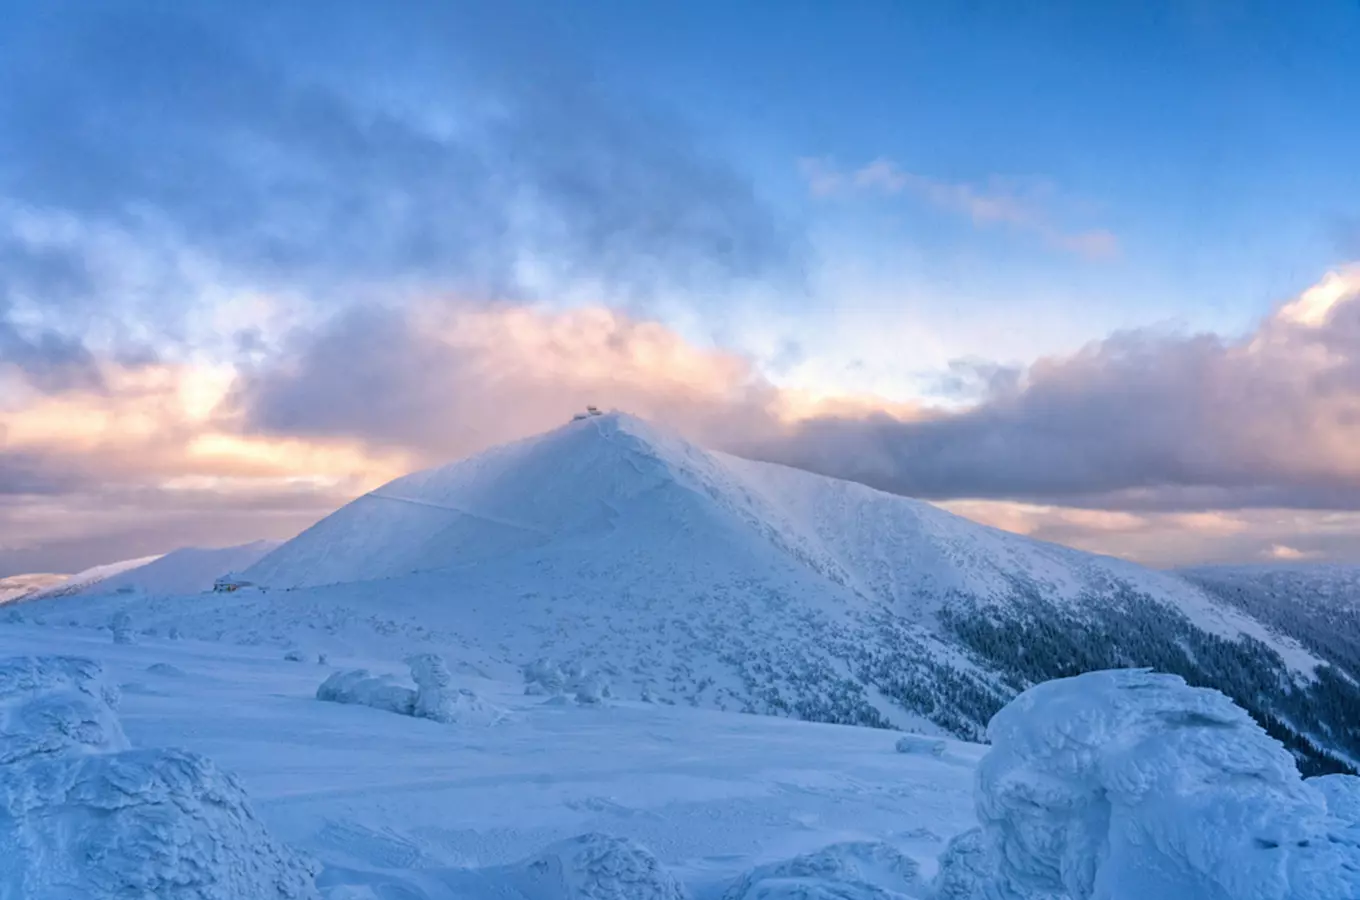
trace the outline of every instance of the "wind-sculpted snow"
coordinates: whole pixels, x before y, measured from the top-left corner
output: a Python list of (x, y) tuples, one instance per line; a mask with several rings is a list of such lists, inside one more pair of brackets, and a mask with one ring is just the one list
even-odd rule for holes
[(558, 842), (518, 864), (510, 867), (502, 878), (517, 889), (525, 900), (688, 900), (688, 895), (678, 880), (666, 870), (653, 854), (644, 847), (628, 839), (593, 833)]
[(72, 657), (18, 657), (0, 660), (0, 765), (9, 766), (48, 756), (78, 753), (101, 753), (126, 749), (129, 745), (113, 708), (117, 701), (117, 691), (104, 683), (101, 667), (91, 660)]
[(1290, 754), (1219, 691), (1188, 687), (1181, 678), (1139, 670), (1095, 672), (1042, 684), (1024, 692), (993, 718), (988, 732), (994, 747), (979, 765), (976, 802), (994, 866), (992, 889), (998, 899), (1030, 896), (1026, 892), (1064, 892), (1073, 900), (1351, 900), (1360, 896), (1360, 848), (1344, 836), (1345, 825), (1329, 814), (1325, 792), (1300, 779)]
[(250, 809), (242, 786), (203, 757), (183, 750), (130, 749), (101, 681), (99, 666), (88, 660), (57, 657), (26, 657), (0, 661), (0, 860), (0, 900), (126, 900), (145, 897), (160, 900), (304, 900), (316, 897), (312, 865), (272, 839)]
[(867, 900), (900, 900), (926, 897), (926, 887), (919, 877), (917, 863), (887, 844), (861, 841), (835, 844), (805, 855), (757, 867), (746, 873), (724, 893), (723, 900)]

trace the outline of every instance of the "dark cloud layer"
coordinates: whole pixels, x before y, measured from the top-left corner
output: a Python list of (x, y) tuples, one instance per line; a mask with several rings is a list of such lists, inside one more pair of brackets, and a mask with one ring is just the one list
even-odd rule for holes
[(1031, 367), (1022, 380), (1002, 379), (982, 402), (962, 412), (901, 421), (886, 417), (813, 419), (776, 442), (747, 448), (757, 455), (911, 495), (932, 498), (995, 498), (1124, 509), (1191, 509), (1266, 506), (1348, 509), (1360, 507), (1360, 302), (1360, 276), (1336, 275), (1280, 311), (1248, 338), (1230, 341), (1214, 335), (1180, 336), (1146, 332), (1122, 333), (1092, 344), (1071, 357), (1043, 360)]
[(477, 292), (506, 299), (524, 290), (517, 274), (526, 258), (628, 295), (645, 295), (658, 286), (731, 279), (796, 277), (798, 234), (762, 203), (743, 176), (700, 151), (682, 127), (594, 83), (586, 72), (526, 57), (526, 41), (494, 26), (494, 7), (395, 5), (384, 14), (365, 3), (364, 32), (346, 26), (352, 3), (258, 4), (211, 7), (136, 1), (111, 5), (33, 4), (0, 47), (0, 197), (40, 210), (58, 210), (157, 239), (179, 241), (246, 281), (287, 284), (337, 297), (375, 283)]

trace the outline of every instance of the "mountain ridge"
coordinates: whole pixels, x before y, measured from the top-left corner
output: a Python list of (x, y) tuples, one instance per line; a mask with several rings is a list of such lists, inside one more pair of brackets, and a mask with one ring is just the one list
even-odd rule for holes
[(1315, 771), (1346, 769), (1360, 758), (1360, 738), (1347, 723), (1360, 720), (1360, 691), (1338, 669), (1238, 608), (1176, 576), (978, 525), (926, 503), (801, 471), (707, 451), (630, 416), (614, 414), (581, 421), (441, 467), (404, 476), (348, 504), (262, 558), (242, 575), (266, 589), (200, 597), (189, 612), (174, 600), (114, 598), (79, 610), (86, 621), (127, 608), (141, 627), (173, 628), (187, 636), (297, 646), (383, 659), (436, 649), (470, 670), (510, 673), (543, 657), (607, 676), (619, 696), (833, 722), (914, 729), (978, 740), (989, 717), (1015, 694), (1037, 681), (1099, 668), (1151, 666), (1224, 691), (1248, 709)]

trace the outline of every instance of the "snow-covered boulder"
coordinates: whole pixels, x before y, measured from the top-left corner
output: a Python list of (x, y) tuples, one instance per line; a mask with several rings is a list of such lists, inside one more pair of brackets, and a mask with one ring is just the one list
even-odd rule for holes
[(0, 660), (0, 878), (0, 900), (126, 900), (148, 898), (159, 900), (310, 900), (317, 897), (312, 864), (271, 839), (251, 811), (240, 785), (204, 758), (181, 750), (130, 750), (113, 708), (116, 697), (102, 682), (99, 666), (90, 660), (61, 657), (26, 657)]
[(889, 845), (877, 842), (845, 842), (831, 845), (809, 854), (756, 867), (743, 875), (723, 893), (723, 900), (864, 900), (899, 900), (925, 897), (927, 888), (920, 878), (916, 863)]
[(566, 688), (566, 677), (560, 668), (549, 658), (541, 658), (524, 665), (522, 672), (524, 679), (526, 695), (545, 695), (549, 696), (559, 694)]
[(1352, 843), (1329, 839), (1338, 829), (1323, 791), (1301, 780), (1289, 753), (1221, 692), (1187, 686), (1178, 676), (1118, 669), (1047, 682), (1022, 693), (991, 720), (988, 733), (993, 747), (978, 768), (976, 801), (994, 880), (987, 888), (995, 898), (1019, 897), (1034, 892), (1062, 893), (1074, 900), (1352, 900), (1360, 896), (1360, 853)]
[(0, 768), (0, 857), (6, 861), (0, 873), (0, 898), (7, 900), (124, 900), (141, 897), (162, 900), (299, 900), (317, 897), (312, 864), (272, 839), (250, 809), (241, 786), (206, 759), (186, 751), (152, 749), (105, 754), (39, 758)]
[(593, 833), (554, 843), (528, 859), (510, 867), (506, 879), (528, 900), (686, 900), (687, 894), (680, 882), (666, 870), (649, 850), (628, 839)]
[(99, 753), (126, 749), (129, 745), (113, 709), (118, 699), (116, 690), (104, 683), (100, 666), (92, 660), (70, 657), (19, 657), (0, 660), (0, 765), (13, 765), (31, 758), (76, 753)]
[(319, 700), (371, 707), (403, 715), (429, 719), (447, 724), (494, 725), (508, 718), (508, 713), (470, 690), (452, 686), (451, 676), (442, 658), (435, 654), (417, 654), (407, 659), (412, 679), (418, 687), (414, 690), (399, 684), (393, 676), (373, 676), (365, 669), (334, 672), (319, 687), (316, 695)]
[(394, 677), (389, 675), (373, 675), (363, 669), (335, 671), (318, 687), (316, 694), (317, 700), (353, 705), (361, 705), (409, 716), (414, 714), (417, 692), (397, 683)]
[(916, 755), (929, 755), (937, 757), (943, 756), (947, 749), (947, 744), (944, 740), (916, 734), (907, 734), (898, 739), (895, 746), (897, 753)]

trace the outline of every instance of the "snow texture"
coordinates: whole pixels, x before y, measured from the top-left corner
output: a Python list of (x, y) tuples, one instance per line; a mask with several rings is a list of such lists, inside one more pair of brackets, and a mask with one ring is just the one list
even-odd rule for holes
[(253, 813), (239, 784), (203, 757), (185, 750), (130, 750), (95, 662), (71, 657), (23, 657), (0, 661), (0, 860), (0, 900), (243, 900), (304, 900), (316, 897), (313, 866), (271, 838)]
[(117, 692), (103, 682), (101, 666), (91, 660), (71, 657), (18, 657), (0, 660), (0, 765), (9, 766), (48, 756), (119, 751), (129, 746), (114, 710), (118, 697)]
[(275, 900), (316, 897), (311, 866), (270, 837), (250, 809), (240, 785), (205, 758), (186, 751), (154, 749), (109, 754), (49, 758), (0, 768), (0, 856), (8, 861), (0, 879), (0, 900), (121, 900), (146, 897), (161, 900)]
[(895, 900), (926, 897), (926, 887), (919, 877), (917, 863), (889, 845), (870, 841), (837, 843), (806, 855), (760, 866), (746, 873), (724, 893), (723, 900), (863, 900)]
[(687, 894), (680, 882), (668, 872), (650, 851), (631, 840), (597, 833), (590, 833), (552, 844), (539, 853), (511, 868), (507, 881), (515, 886), (527, 900), (687, 900)]
[[(1179, 677), (1140, 670), (1115, 670), (1047, 682), (1025, 691), (994, 717), (988, 729), (993, 746), (978, 768), (976, 804), (995, 867), (994, 895), (999, 898), (1025, 897), (1029, 891), (1064, 893), (1073, 900), (1351, 900), (1360, 897), (1360, 850), (1330, 815), (1325, 792), (1299, 778), (1292, 756), (1226, 697), (1214, 690), (1188, 687)], [(1329, 793), (1349, 796), (1349, 786)]]
[(1355, 826), (1360, 826), (1360, 777), (1341, 774), (1334, 774), (1307, 779), (1306, 783), (1320, 791), (1325, 798), (1329, 814), (1344, 823)]

